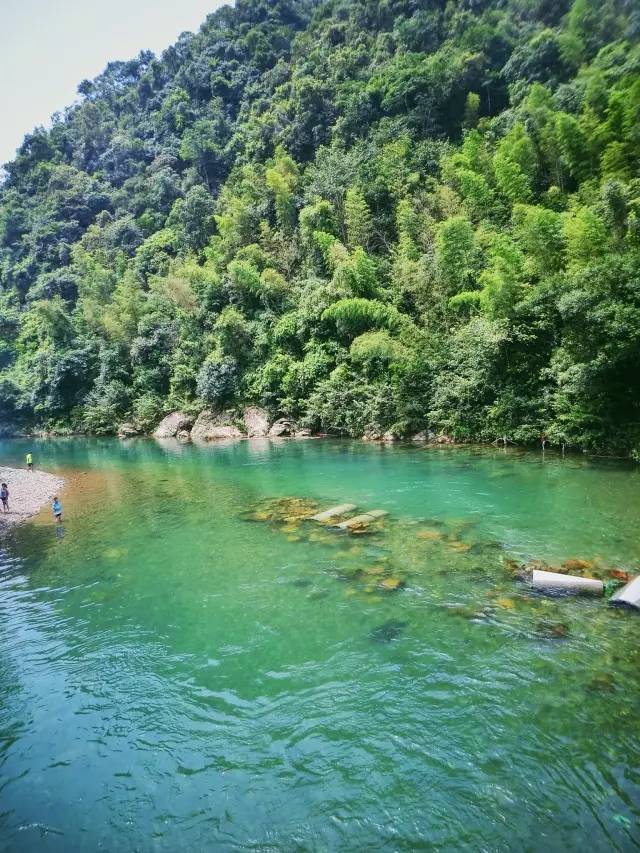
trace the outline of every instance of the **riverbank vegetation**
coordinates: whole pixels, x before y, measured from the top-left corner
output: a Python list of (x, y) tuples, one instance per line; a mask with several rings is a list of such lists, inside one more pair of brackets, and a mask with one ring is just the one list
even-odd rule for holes
[(196, 35), (185, 34), (158, 59), (146, 52), (129, 62), (112, 62), (97, 79), (80, 83), (78, 103), (26, 138), (0, 187), (0, 406), (5, 420), (21, 428), (64, 428), (108, 434), (125, 419), (149, 430), (165, 413), (256, 404), (307, 427), (345, 434), (411, 434), (429, 429), (462, 440), (508, 439), (525, 444), (540, 438), (585, 449), (632, 454), (640, 446), (640, 13), (632, 0), (432, 0), (418, 5), (407, 0), (241, 0), (210, 15)]

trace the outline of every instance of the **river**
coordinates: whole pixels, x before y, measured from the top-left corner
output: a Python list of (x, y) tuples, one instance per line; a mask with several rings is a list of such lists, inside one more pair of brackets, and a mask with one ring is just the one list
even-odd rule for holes
[[(71, 438), (31, 443), (36, 465), (66, 477), (64, 527), (56, 528), (47, 511), (9, 536), (0, 549), (0, 851), (355, 850), (631, 850), (640, 847), (640, 617), (598, 599), (536, 596), (512, 573), (516, 564), (536, 559), (556, 568), (567, 559), (588, 561), (589, 570), (607, 580), (616, 570), (639, 574), (640, 470), (624, 463), (490, 448), (380, 446), (340, 440), (249, 441), (200, 447), (166, 442)], [(389, 513), (359, 534), (337, 533), (299, 516), (343, 502)], [(0, 441), (2, 464), (20, 464), (28, 445), (22, 440)]]

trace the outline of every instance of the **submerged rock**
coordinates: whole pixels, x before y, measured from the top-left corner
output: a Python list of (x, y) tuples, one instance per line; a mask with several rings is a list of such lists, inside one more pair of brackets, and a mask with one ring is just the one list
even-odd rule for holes
[(388, 643), (398, 638), (404, 631), (408, 623), (400, 620), (389, 620), (370, 631), (368, 635), (369, 639), (373, 642), (380, 643)]
[(329, 596), (329, 591), (325, 589), (315, 589), (310, 591), (307, 598), (311, 600), (320, 600), (325, 598)]
[(389, 577), (382, 580), (377, 586), (382, 590), (388, 592), (393, 592), (398, 591), (403, 588), (406, 584), (404, 580), (396, 577)]
[(594, 676), (587, 684), (587, 689), (592, 692), (609, 693), (615, 692), (616, 688), (615, 679), (611, 673), (601, 673)]
[(536, 627), (536, 635), (542, 639), (550, 639), (554, 640), (567, 638), (569, 634), (569, 626), (564, 623), (557, 623), (545, 621), (540, 621)]
[(450, 549), (457, 552), (461, 553), (465, 553), (471, 550), (471, 546), (469, 543), (465, 543), (458, 540), (449, 540), (447, 544)]
[(611, 569), (608, 573), (609, 577), (616, 580), (620, 581), (624, 583), (628, 583), (632, 579), (632, 575), (628, 572), (623, 570), (617, 569)]
[(183, 431), (189, 431), (193, 424), (193, 419), (180, 411), (177, 411), (165, 416), (157, 427), (153, 434), (157, 438), (171, 438), (176, 436)]
[(418, 539), (429, 541), (436, 541), (442, 539), (442, 533), (436, 530), (432, 530), (424, 529), (425, 530), (420, 530), (415, 534)]
[(310, 499), (302, 498), (278, 498), (259, 502), (241, 516), (246, 520), (253, 521), (267, 521), (282, 524), (282, 531), (286, 533), (295, 533), (298, 523), (309, 518), (316, 512), (318, 507), (316, 502)]
[(578, 573), (579, 574), (585, 571), (590, 571), (594, 566), (593, 562), (585, 559), (567, 559), (562, 563), (561, 568), (562, 572)]

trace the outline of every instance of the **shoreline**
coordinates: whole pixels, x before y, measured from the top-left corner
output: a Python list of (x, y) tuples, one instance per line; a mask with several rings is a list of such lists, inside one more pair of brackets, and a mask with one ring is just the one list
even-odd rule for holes
[(64, 479), (56, 475), (44, 471), (36, 470), (31, 472), (26, 469), (0, 466), (0, 481), (8, 484), (10, 513), (4, 513), (0, 505), (0, 536), (16, 526), (36, 516), (52, 497), (64, 487)]

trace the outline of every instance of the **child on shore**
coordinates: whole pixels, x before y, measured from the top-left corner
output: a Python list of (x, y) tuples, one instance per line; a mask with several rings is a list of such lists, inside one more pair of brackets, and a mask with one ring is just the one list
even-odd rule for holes
[(56, 522), (61, 523), (62, 521), (62, 507), (60, 502), (58, 496), (54, 496), (52, 502), (52, 511)]
[(2, 503), (3, 511), (8, 514), (9, 511), (9, 492), (8, 487), (6, 483), (2, 483), (0, 487), (0, 499)]

